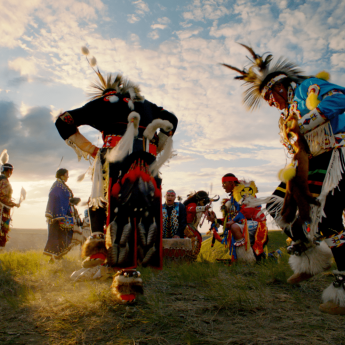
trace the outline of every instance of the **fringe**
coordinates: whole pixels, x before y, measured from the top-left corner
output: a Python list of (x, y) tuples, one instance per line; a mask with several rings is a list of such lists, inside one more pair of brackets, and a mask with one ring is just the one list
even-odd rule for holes
[(281, 212), (284, 202), (284, 198), (274, 195), (270, 195), (272, 196), (261, 198), (249, 198), (244, 201), (244, 204), (250, 207), (255, 207), (259, 206), (263, 204), (267, 204), (272, 203), (268, 206), (270, 207), (263, 208), (259, 214), (262, 212), (266, 215), (270, 215), (273, 219), (277, 226), (281, 227), (283, 226), (282, 221)]
[(340, 149), (333, 149), (332, 155), (323, 184), (321, 192), (318, 198), (316, 199), (320, 201), (320, 206), (311, 205), (311, 216), (312, 222), (310, 228), (310, 232), (307, 236), (312, 239), (318, 230), (318, 224), (322, 221), (322, 217), (326, 217), (324, 210), (327, 195), (336, 188), (337, 188), (339, 183), (342, 178), (342, 174), (345, 169), (344, 159), (345, 147)]
[(83, 158), (88, 161), (92, 161), (93, 157), (88, 153), (83, 151), (79, 148), (77, 146), (72, 140), (66, 138), (65, 143), (73, 149), (76, 153), (78, 157), (78, 161), (80, 161), (82, 157)]
[(96, 156), (93, 167), (93, 176), (92, 180), (93, 180), (91, 193), (89, 205), (96, 208), (104, 207), (104, 203), (108, 203), (107, 202), (105, 198), (103, 182), (102, 170), (102, 166), (100, 156), (100, 150), (99, 150)]
[(304, 136), (307, 141), (312, 155), (316, 156), (324, 152), (333, 148), (335, 144), (335, 141), (330, 121), (320, 126), (308, 133), (305, 133)]

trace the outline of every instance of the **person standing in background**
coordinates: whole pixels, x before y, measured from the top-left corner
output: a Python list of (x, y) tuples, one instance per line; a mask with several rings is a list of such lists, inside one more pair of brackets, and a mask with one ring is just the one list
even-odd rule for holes
[(186, 214), (186, 209), (184, 205), (179, 202), (175, 202), (176, 198), (176, 194), (174, 190), (170, 189), (166, 192), (165, 198), (166, 202), (164, 203), (162, 208), (163, 214), (163, 238), (184, 238), (184, 231), (187, 225)]

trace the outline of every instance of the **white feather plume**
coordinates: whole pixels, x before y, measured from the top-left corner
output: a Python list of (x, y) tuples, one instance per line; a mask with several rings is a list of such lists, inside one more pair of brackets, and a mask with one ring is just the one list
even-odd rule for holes
[(157, 175), (160, 168), (172, 157), (173, 149), (173, 140), (171, 136), (166, 140), (166, 142), (164, 148), (164, 149), (157, 158), (157, 160), (153, 163), (151, 164), (150, 169), (151, 172), (153, 176), (156, 176)]
[(7, 163), (9, 159), (9, 156), (7, 152), (7, 149), (4, 149), (1, 154), (0, 156), (0, 160), (2, 165)]
[(152, 140), (153, 137), (157, 129), (161, 128), (165, 131), (168, 132), (172, 130), (173, 128), (173, 126), (169, 121), (160, 119), (155, 119), (148, 125), (143, 134), (144, 136), (150, 140)]
[(21, 191), (20, 197), (19, 204), (26, 199), (26, 191), (22, 186)]
[(83, 181), (86, 175), (89, 171), (91, 167), (90, 167), (85, 171), (86, 172), (82, 174), (77, 177), (77, 182), (79, 182)]
[(122, 161), (132, 150), (134, 137), (138, 135), (138, 130), (140, 119), (140, 115), (135, 112), (131, 112), (128, 117), (129, 124), (126, 131), (124, 135), (120, 141), (106, 156), (107, 160), (112, 163), (118, 161)]

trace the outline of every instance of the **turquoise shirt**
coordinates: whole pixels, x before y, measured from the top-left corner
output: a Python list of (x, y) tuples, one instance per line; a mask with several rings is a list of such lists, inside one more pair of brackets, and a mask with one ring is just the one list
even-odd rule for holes
[[(302, 116), (305, 115), (311, 111), (306, 107), (306, 100), (308, 96), (309, 87), (316, 84), (319, 88), (318, 99), (321, 101), (317, 107), (323, 115), (329, 119), (333, 130), (334, 134), (342, 132), (345, 132), (345, 88), (341, 86), (333, 84), (321, 79), (315, 78), (309, 78), (296, 87), (293, 101), (297, 103), (297, 107)], [(327, 96), (330, 91), (338, 91), (343, 92)]]

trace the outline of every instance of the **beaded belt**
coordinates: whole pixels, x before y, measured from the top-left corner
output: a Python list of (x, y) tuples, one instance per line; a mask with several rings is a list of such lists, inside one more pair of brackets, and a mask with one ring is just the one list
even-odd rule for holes
[[(104, 148), (111, 148), (116, 147), (120, 140), (121, 140), (122, 136), (118, 135), (106, 135), (104, 139), (103, 149)], [(149, 148), (148, 152), (155, 156), (157, 156), (157, 146), (151, 143), (149, 143)], [(143, 150), (146, 151), (147, 140), (143, 140), (143, 138), (138, 138), (134, 140), (139, 140), (143, 142)]]

